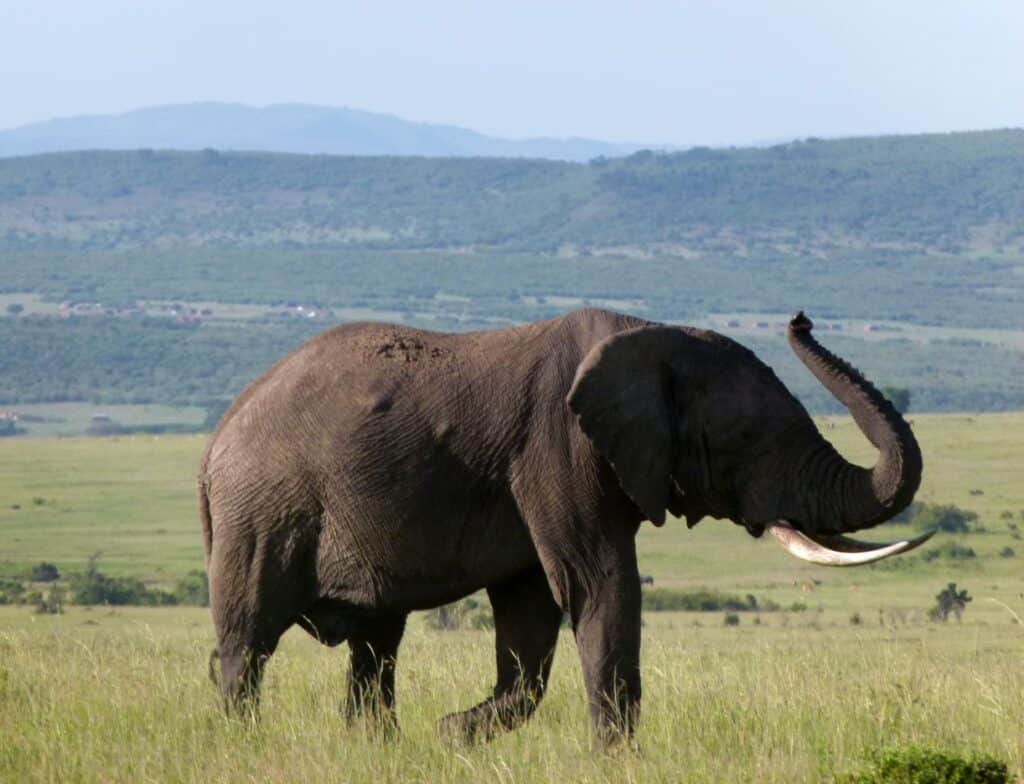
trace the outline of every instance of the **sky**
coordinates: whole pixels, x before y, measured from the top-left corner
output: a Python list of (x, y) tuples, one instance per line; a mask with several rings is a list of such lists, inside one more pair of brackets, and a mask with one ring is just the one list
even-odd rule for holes
[(411, 120), (459, 125), (503, 137), (568, 136), (677, 145), (762, 143), (801, 137), (926, 132), (1024, 126), (1024, 1), (1015, 0), (707, 0), (703, 2), (478, 0), (462, 2), (305, 0), (271, 3), (254, 0), (0, 0), (0, 129), (63, 116), (112, 113), (167, 103), (226, 101), (260, 106), (276, 103), (308, 103), (385, 112)]

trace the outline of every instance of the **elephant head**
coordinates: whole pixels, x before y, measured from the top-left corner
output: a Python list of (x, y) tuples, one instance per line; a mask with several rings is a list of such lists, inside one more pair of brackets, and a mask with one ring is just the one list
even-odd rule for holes
[(929, 536), (890, 545), (872, 545), (847, 538), (842, 534), (876, 525), (898, 514), (911, 502), (920, 482), (922, 463), (919, 447), (908, 424), (891, 405), (857, 370), (819, 345), (811, 335), (812, 323), (801, 313), (789, 323), (788, 338), (793, 351), (827, 389), (844, 404), (881, 456), (872, 470), (848, 463), (820, 433), (802, 405), (752, 352), (715, 332), (653, 324), (618, 332), (593, 348), (579, 365), (567, 401), (584, 433), (613, 469), (622, 488), (646, 518), (661, 526), (668, 510), (695, 525), (704, 515), (731, 519), (758, 537), (767, 529), (794, 555), (819, 563), (838, 566), (865, 563), (917, 547)]

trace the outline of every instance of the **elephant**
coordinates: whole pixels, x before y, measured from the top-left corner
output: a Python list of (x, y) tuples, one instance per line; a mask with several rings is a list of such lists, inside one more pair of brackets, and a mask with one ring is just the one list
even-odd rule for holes
[(923, 459), (909, 424), (857, 370), (818, 344), (803, 312), (789, 323), (788, 339), (797, 356), (849, 411), (881, 456), (871, 470), (847, 462), (818, 431), (804, 407), (750, 350), (716, 332), (662, 324), (603, 310), (583, 309), (550, 320), (497, 330), (448, 334), (378, 323), (347, 323), (317, 335), (281, 360), (245, 390), (222, 417), (202, 458), (198, 479), (199, 505), (220, 671), (216, 679), (227, 711), (256, 711), (261, 673), (284, 631), (296, 624), (329, 647), (348, 642), (351, 656), (344, 713), (395, 728), (395, 666), (407, 616), (486, 589), (495, 617), (497, 680), (491, 695), (474, 707), (441, 718), (437, 731), (450, 742), (485, 740), (528, 720), (543, 696), (564, 615), (569, 616), (580, 659), (596, 746), (633, 738), (640, 707), (641, 585), (634, 538), (644, 520), (661, 527), (670, 513), (692, 526), (705, 517), (731, 520), (756, 538), (770, 530), (792, 553), (820, 563), (857, 564), (909, 550), (921, 540), (878, 547), (843, 536), (888, 520), (909, 505), (919, 485)]

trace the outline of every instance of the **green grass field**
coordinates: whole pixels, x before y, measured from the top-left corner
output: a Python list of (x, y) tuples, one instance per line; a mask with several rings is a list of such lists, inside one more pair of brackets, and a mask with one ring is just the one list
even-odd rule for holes
[[(743, 613), (739, 627), (726, 627), (721, 613), (647, 613), (643, 655), (644, 715), (639, 736), (640, 754), (591, 755), (584, 695), (571, 633), (563, 633), (548, 697), (529, 726), (482, 748), (448, 750), (433, 737), (436, 718), (481, 700), (493, 681), (493, 634), (485, 631), (434, 632), (415, 616), (402, 648), (398, 684), (402, 737), (390, 746), (341, 721), (336, 710), (344, 692), (346, 657), (292, 630), (267, 671), (262, 725), (251, 731), (222, 718), (206, 675), (206, 657), (214, 641), (207, 611), (187, 608), (69, 608), (63, 616), (37, 616), (26, 606), (0, 608), (0, 781), (362, 781), (731, 781), (818, 782), (858, 768), (876, 748), (910, 743), (997, 755), (1024, 778), (1024, 625), (1024, 543), (1015, 539), (1010, 523), (1024, 527), (1024, 414), (912, 417), (926, 460), (921, 499), (975, 510), (986, 530), (961, 537), (978, 555), (966, 561), (904, 559), (890, 567), (832, 570), (798, 563), (768, 541), (756, 541), (728, 522), (707, 520), (691, 531), (676, 521), (659, 530), (646, 525), (640, 535), (641, 570), (662, 587), (709, 587), (807, 607), (803, 612)], [(100, 550), (102, 570), (167, 584), (203, 563), (192, 481), (205, 436), (138, 436), (118, 439), (37, 439), (0, 442), (0, 573), (12, 576), (45, 558), (69, 574)], [(937, 592), (953, 580), (974, 596), (961, 623), (933, 624), (925, 616)], [(850, 457), (870, 462), (873, 454), (848, 419), (820, 420), (824, 432)], [(886, 526), (876, 536), (903, 535), (902, 527)], [(1017, 550), (1014, 559), (998, 556), (1006, 546)]]

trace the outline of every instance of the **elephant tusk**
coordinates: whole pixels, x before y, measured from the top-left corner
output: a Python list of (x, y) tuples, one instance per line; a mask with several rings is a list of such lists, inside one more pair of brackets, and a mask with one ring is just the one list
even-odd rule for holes
[(789, 523), (780, 520), (769, 525), (767, 530), (774, 536), (787, 551), (796, 557), (816, 564), (830, 566), (856, 566), (870, 563), (915, 549), (930, 539), (935, 532), (931, 531), (909, 540), (903, 540), (891, 543), (869, 543), (838, 535), (811, 536), (795, 529)]

